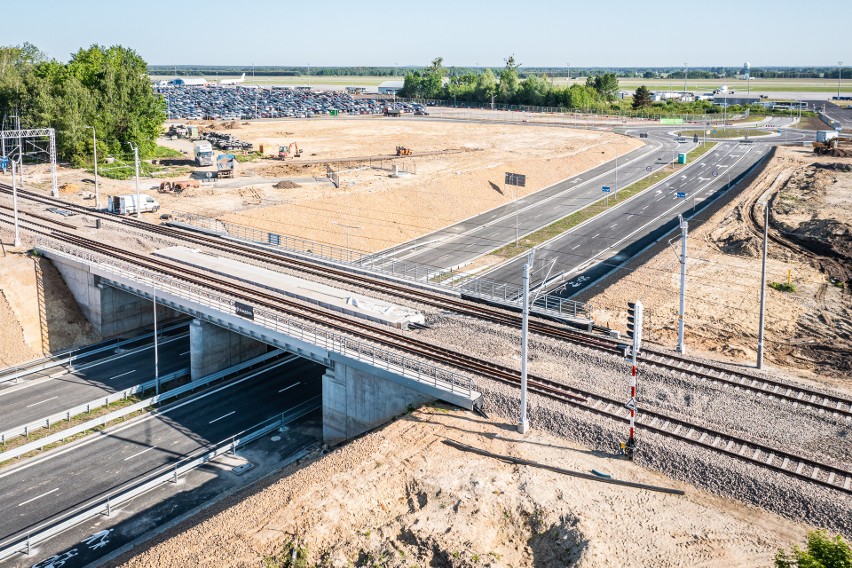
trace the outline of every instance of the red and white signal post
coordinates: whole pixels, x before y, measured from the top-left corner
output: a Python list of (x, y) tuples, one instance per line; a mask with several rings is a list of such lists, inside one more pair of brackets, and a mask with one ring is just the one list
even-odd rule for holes
[(641, 347), (642, 331), (643, 308), (640, 300), (633, 303), (628, 303), (628, 328), (627, 335), (632, 338), (631, 361), (630, 398), (626, 405), (630, 412), (630, 421), (629, 436), (626, 443), (622, 444), (622, 449), (627, 458), (632, 460), (634, 455), (636, 445), (635, 436), (635, 418), (637, 406), (636, 392), (637, 388), (637, 359), (638, 353)]

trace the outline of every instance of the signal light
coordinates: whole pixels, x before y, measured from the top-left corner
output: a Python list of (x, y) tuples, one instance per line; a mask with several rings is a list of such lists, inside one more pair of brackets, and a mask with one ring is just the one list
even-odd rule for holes
[(641, 302), (637, 301), (628, 303), (627, 335), (633, 340), (633, 345), (634, 353), (638, 353), (641, 345), (642, 333), (643, 309)]

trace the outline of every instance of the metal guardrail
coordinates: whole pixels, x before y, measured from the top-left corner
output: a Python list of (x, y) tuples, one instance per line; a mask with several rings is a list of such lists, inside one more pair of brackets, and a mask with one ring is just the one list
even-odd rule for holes
[[(473, 384), (470, 378), (403, 353), (376, 346), (296, 317), (285, 315), (268, 308), (253, 305), (254, 324), (283, 334), (327, 351), (338, 354), (434, 387), (470, 398), (473, 392)], [(135, 265), (60, 242), (47, 245), (48, 238), (39, 239), (39, 244), (45, 249), (58, 256), (69, 256), (74, 259), (87, 261), (103, 269), (107, 268), (118, 276), (139, 284), (212, 309), (217, 312), (232, 315), (237, 313), (236, 304), (244, 302), (170, 276), (146, 270)], [(124, 286), (119, 282), (112, 282), (118, 287)]]
[[(423, 283), (456, 291), (460, 290), (474, 297), (515, 307), (520, 306), (521, 288), (515, 285), (478, 279), (465, 283), (463, 278), (454, 278), (464, 273), (426, 265), (377, 257), (371, 253), (279, 234), (186, 212), (174, 212), (175, 221), (187, 225), (218, 234), (297, 252), (304, 255), (347, 264), (373, 273), (388, 275), (398, 279)], [(587, 318), (592, 310), (590, 306), (550, 294), (544, 294), (533, 306), (534, 310), (551, 316)]]
[[(92, 349), (82, 348), (74, 349), (37, 359), (0, 371), (0, 383), (14, 381), (20, 378), (39, 371), (71, 363), (76, 360), (113, 349), (118, 349), (127, 344), (143, 340), (154, 335), (153, 331), (136, 337), (119, 340), (110, 340)], [(159, 335), (187, 325), (186, 321), (159, 330)]]
[[(105, 424), (156, 404), (175, 397), (189, 391), (245, 369), (251, 366), (265, 361), (280, 354), (282, 351), (273, 351), (224, 370), (217, 372), (134, 404), (88, 421), (73, 427), (61, 430), (53, 434), (15, 448), (0, 453), (0, 463), (20, 456), (32, 451), (39, 450), (46, 446), (63, 440), (67, 438)], [(59, 413), (59, 420), (65, 419), (65, 414)], [(149, 389), (154, 386), (154, 381), (147, 383)], [(120, 400), (122, 396), (118, 396), (112, 401)], [(169, 380), (174, 380), (175, 376)], [(123, 393), (114, 393), (118, 395)]]
[[(165, 483), (177, 483), (179, 477), (227, 452), (235, 453), (236, 449), (292, 422), (321, 407), (321, 396), (316, 396), (290, 410), (221, 441), (210, 450), (203, 448), (200, 454), (188, 456), (176, 464), (165, 465), (131, 487), (99, 497), (93, 504), (85, 504), (81, 510), (70, 512), (65, 518), (47, 522), (36, 528), (24, 539), (11, 539), (0, 544), (0, 561), (20, 553), (29, 555), (33, 546), (45, 541), (89, 519), (102, 515), (110, 516), (113, 508), (129, 501)], [(307, 448), (300, 451), (301, 456), (307, 455)], [(287, 461), (299, 459), (294, 457)]]

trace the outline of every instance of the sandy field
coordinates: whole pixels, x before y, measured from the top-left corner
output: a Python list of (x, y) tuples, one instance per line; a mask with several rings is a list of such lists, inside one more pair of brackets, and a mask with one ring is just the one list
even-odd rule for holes
[[(292, 121), (244, 123), (228, 132), (244, 140), (275, 147), (296, 141), (304, 151), (302, 159), (321, 163), (302, 164), (297, 160), (262, 160), (240, 165), (239, 176), (248, 180), (240, 188), (190, 190), (179, 196), (163, 196), (164, 211), (185, 210), (214, 214), (217, 208), (225, 220), (344, 246), (346, 234), (343, 224), (359, 228), (350, 230), (350, 247), (366, 251), (379, 250), (408, 240), (505, 203), (593, 167), (640, 146), (638, 140), (606, 132), (549, 127), (500, 124), (470, 124), (388, 118)], [(397, 144), (411, 148), (415, 156), (395, 162), (413, 174), (391, 179), (390, 162), (338, 166), (342, 186), (336, 190), (326, 179), (326, 167), (322, 160), (394, 154)], [(527, 174), (527, 188), (516, 193), (502, 187), (505, 170)], [(274, 180), (293, 179), (300, 187), (289, 189), (273, 189)], [(447, 150), (445, 154), (421, 156), (416, 154)], [(263, 183), (257, 176), (268, 176), (273, 182)]]
[[(48, 260), (10, 253), (0, 257), (0, 327), (3, 331), (0, 347), (0, 368), (8, 367), (70, 347), (81, 346), (96, 342), (99, 338), (82, 314), (58, 272)], [(0, 237), (7, 246), (11, 239), (10, 233), (3, 231), (9, 226), (3, 225)]]
[[(759, 198), (773, 199), (771, 228), (803, 233), (830, 244), (848, 256), (852, 226), (852, 159), (816, 157), (808, 149), (781, 148), (762, 175), (735, 200), (689, 234), (687, 277), (687, 303), (685, 341), (689, 352), (753, 366), (756, 360), (762, 240), (762, 224), (757, 232), (749, 219), (750, 204)], [(802, 256), (770, 240), (766, 283), (792, 283), (797, 289), (791, 293), (768, 288), (766, 298), (765, 354), (768, 364), (789, 367), (807, 376), (839, 386), (852, 387), (843, 375), (852, 363), (852, 326), (848, 323), (852, 312), (849, 284), (841, 284), (833, 279), (844, 280), (842, 265), (850, 262), (840, 259), (832, 269), (811, 255)], [(641, 299), (645, 312), (645, 337), (654, 342), (674, 348), (677, 342), (677, 320), (680, 283), (680, 263), (671, 250), (663, 250), (656, 254), (644, 254), (619, 270), (618, 277), (590, 288), (580, 299), (593, 303), (597, 322), (623, 330), (628, 300)], [(813, 163), (850, 164), (850, 171), (811, 169)]]
[[(129, 568), (159, 566), (285, 566), (295, 546), (309, 566), (516, 566), (643, 567), (694, 566), (718, 567), (770, 565), (777, 549), (803, 540), (807, 527), (740, 503), (720, 498), (618, 459), (599, 454), (533, 430), (524, 438), (509, 425), (467, 413), (426, 406), (275, 481), (265, 489), (226, 500), (204, 520), (168, 532), (160, 542), (121, 565)], [(585, 473), (595, 469), (619, 479), (686, 490), (683, 497), (606, 484), (459, 451), (442, 443), (446, 438), (492, 452)]]

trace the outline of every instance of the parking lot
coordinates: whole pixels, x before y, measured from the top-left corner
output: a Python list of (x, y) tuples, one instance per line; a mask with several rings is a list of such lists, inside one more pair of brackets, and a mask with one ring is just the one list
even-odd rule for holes
[(399, 102), (395, 104), (373, 99), (357, 99), (345, 93), (330, 91), (311, 91), (277, 87), (267, 88), (263, 87), (178, 86), (154, 87), (166, 99), (169, 119), (217, 120), (235, 120), (261, 118), (308, 118), (318, 115), (340, 114), (353, 115), (381, 115), (387, 107), (397, 108), (404, 113), (424, 112), (420, 105)]

